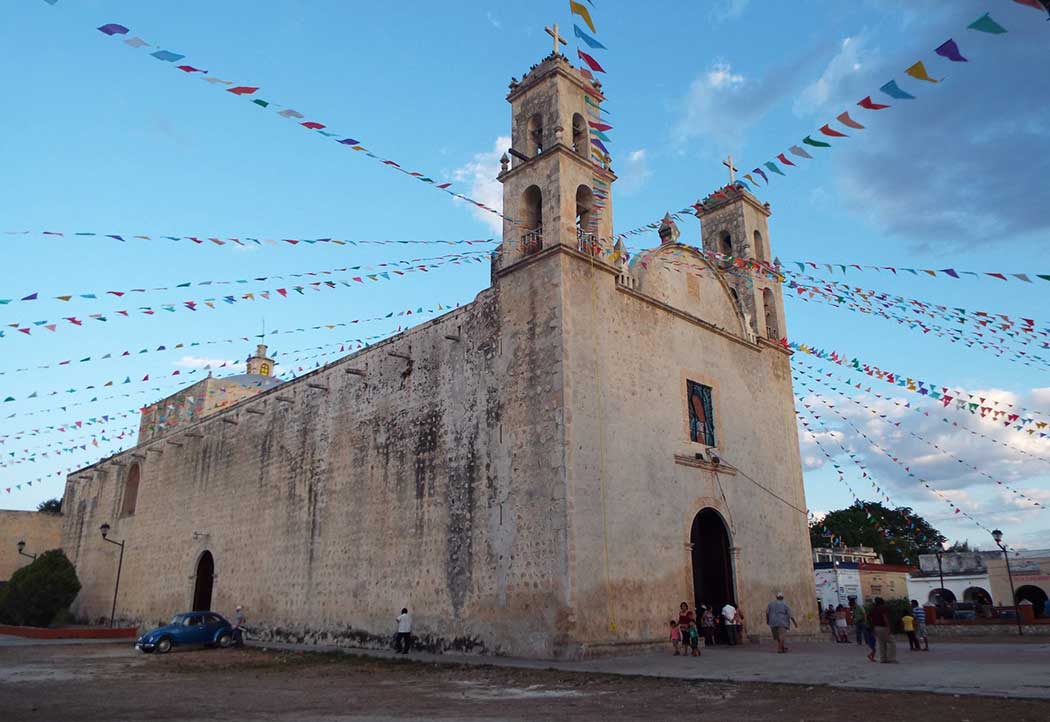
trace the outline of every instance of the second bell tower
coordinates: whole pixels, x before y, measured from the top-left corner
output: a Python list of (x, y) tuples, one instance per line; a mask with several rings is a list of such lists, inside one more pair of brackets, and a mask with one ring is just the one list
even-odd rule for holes
[(520, 82), (513, 78), (507, 98), (512, 107), (512, 146), (501, 160), (502, 168), (498, 178), (503, 185), (503, 212), (505, 217), (499, 267), (507, 268), (528, 255), (557, 244), (599, 256), (612, 250), (612, 212), (611, 187), (616, 178), (610, 167), (610, 159), (602, 143), (592, 136), (591, 128), (601, 127), (601, 86), (572, 65), (557, 51), (529, 70)]

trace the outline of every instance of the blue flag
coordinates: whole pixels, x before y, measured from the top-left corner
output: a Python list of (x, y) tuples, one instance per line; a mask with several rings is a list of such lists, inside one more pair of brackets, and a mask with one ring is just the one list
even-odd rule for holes
[(586, 43), (590, 48), (603, 49), (608, 49), (604, 45), (581, 30), (578, 25), (574, 25), (574, 32), (576, 37)]
[(892, 80), (880, 87), (881, 91), (891, 97), (898, 99), (914, 99), (916, 97), (900, 89), (895, 80)]

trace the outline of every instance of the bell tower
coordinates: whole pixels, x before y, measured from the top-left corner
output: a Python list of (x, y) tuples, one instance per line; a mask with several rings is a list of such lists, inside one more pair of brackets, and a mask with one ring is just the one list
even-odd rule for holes
[[(768, 221), (771, 211), (769, 203), (763, 203), (739, 184), (732, 182), (694, 205), (701, 222), (702, 247), (714, 259), (717, 266), (729, 271), (737, 267), (737, 261), (755, 260), (766, 266), (773, 266)], [(786, 335), (781, 284), (760, 272), (741, 272), (725, 276), (734, 296), (757, 337), (766, 339), (775, 343)]]
[(512, 108), (512, 146), (501, 160), (501, 171), (497, 179), (503, 184), (503, 212), (505, 216), (501, 251), (494, 268), (506, 268), (545, 248), (560, 245), (600, 257), (613, 249), (611, 186), (616, 178), (610, 167), (611, 160), (600, 140), (592, 138), (591, 127), (601, 126), (600, 104), (604, 99), (600, 83), (573, 66), (558, 50), (559, 39), (556, 26), (547, 32), (555, 37), (554, 51), (531, 69), (520, 81), (512, 79), (507, 99)]

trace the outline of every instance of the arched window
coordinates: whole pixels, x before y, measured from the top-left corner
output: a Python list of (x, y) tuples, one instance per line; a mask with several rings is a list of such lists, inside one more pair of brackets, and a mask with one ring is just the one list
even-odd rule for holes
[(543, 238), (542, 195), (539, 186), (533, 185), (527, 188), (523, 195), (523, 216), (526, 227), (522, 240), (525, 253), (534, 252), (542, 248)]
[(140, 478), (140, 469), (138, 464), (132, 464), (128, 471), (124, 486), (123, 497), (121, 507), (121, 516), (133, 515), (136, 509)]
[(723, 231), (720, 235), (719, 239), (718, 250), (723, 256), (733, 256), (733, 247), (731, 235), (727, 231)]
[(541, 114), (535, 113), (528, 121), (527, 129), (528, 155), (533, 156), (543, 153), (543, 120)]
[(735, 288), (730, 288), (730, 294), (735, 304), (738, 309), (740, 308), (740, 301), (738, 293)]
[(763, 304), (765, 317), (766, 337), (771, 340), (777, 340), (781, 338), (774, 297), (773, 293), (769, 288), (765, 288), (762, 292)]
[(755, 259), (760, 261), (767, 262), (768, 258), (764, 248), (762, 235), (759, 231), (755, 230), (753, 234), (753, 239), (754, 247), (753, 251)]
[(266, 376), (270, 376), (270, 368), (269, 364), (263, 363), (260, 367), (260, 375)]
[(593, 193), (590, 187), (586, 185), (579, 185), (576, 192), (576, 226), (579, 250), (586, 253), (594, 253), (596, 248), (594, 229), (593, 206)]
[(572, 124), (572, 146), (575, 153), (587, 159), (589, 151), (588, 132), (587, 124), (584, 118), (581, 114), (577, 113), (573, 115)]

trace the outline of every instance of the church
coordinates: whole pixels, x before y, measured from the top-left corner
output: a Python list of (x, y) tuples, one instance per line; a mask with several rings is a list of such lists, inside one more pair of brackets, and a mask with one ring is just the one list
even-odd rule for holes
[(645, 649), (664, 641), (679, 603), (740, 606), (748, 634), (766, 637), (764, 606), (782, 590), (805, 634), (816, 633), (814, 584), (788, 351), (776, 342), (785, 335), (782, 293), (775, 280), (739, 272), (723, 255), (770, 260), (769, 206), (733, 185), (699, 208), (703, 253), (678, 241), (679, 231), (668, 217), (646, 251), (629, 263), (625, 246), (613, 242), (613, 172), (608, 158), (592, 155), (586, 125), (604, 99), (599, 84), (555, 51), (509, 87), (513, 145), (502, 161), (504, 231), (487, 286), (471, 303), (285, 383), (250, 384), (254, 391), (168, 425), (151, 416), (137, 445), (69, 475), (65, 486), (63, 544), (84, 585), (72, 610), (83, 619), (109, 618), (112, 605), (118, 622), (148, 626), (191, 608), (231, 613), (241, 604), (258, 639), (369, 647), (388, 646), (402, 606), (414, 613), (414, 634), (423, 648), (546, 658), (575, 658)]

